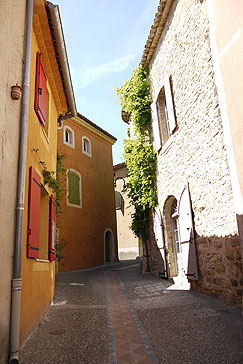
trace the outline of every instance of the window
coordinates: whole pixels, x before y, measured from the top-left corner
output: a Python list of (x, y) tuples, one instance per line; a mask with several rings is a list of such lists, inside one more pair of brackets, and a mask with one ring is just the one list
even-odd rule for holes
[(178, 215), (177, 202), (177, 201), (178, 200), (174, 199), (171, 210), (172, 228), (173, 238), (175, 246), (175, 250), (177, 254), (181, 252), (180, 239), (180, 232)]
[(89, 139), (90, 138), (88, 138), (85, 136), (83, 136), (82, 139), (82, 152), (87, 155), (91, 157), (92, 155), (91, 147), (91, 143)]
[(156, 100), (156, 101), (151, 104), (152, 125), (153, 135), (153, 142), (154, 148), (157, 152), (161, 148), (172, 135), (176, 128), (176, 120), (174, 111), (174, 107), (171, 89), (171, 77), (166, 76), (164, 79), (163, 86), (160, 91)]
[(168, 111), (165, 95), (164, 88), (160, 91), (157, 101), (157, 109), (159, 125), (159, 129), (162, 142), (162, 145), (165, 144), (165, 143), (171, 135), (169, 122)]
[(65, 144), (73, 148), (75, 147), (75, 143), (74, 134), (73, 130), (68, 126), (64, 126), (63, 130), (64, 134), (64, 144)]
[(36, 64), (36, 76), (35, 95), (35, 99), (34, 108), (35, 110), (39, 120), (42, 125), (45, 126), (46, 120), (46, 87), (47, 79), (45, 70), (42, 62), (41, 53), (37, 51)]
[(54, 261), (55, 259), (55, 233), (56, 227), (55, 223), (56, 207), (56, 203), (54, 197), (49, 195), (41, 183), (41, 178), (34, 168), (30, 166), (29, 191), (28, 225), (27, 236), (27, 257), (31, 258)]
[(50, 93), (48, 83), (47, 81), (46, 90), (46, 98), (45, 115), (45, 125), (42, 125), (42, 129), (45, 135), (49, 142), (49, 128), (50, 110)]
[(67, 172), (68, 177), (67, 180), (67, 205), (70, 206), (81, 208), (81, 177), (80, 173), (74, 170), (70, 169)]

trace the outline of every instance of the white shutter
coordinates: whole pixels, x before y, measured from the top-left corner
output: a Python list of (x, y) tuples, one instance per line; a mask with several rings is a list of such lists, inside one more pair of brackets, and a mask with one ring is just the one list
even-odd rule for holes
[(182, 255), (183, 267), (186, 273), (188, 279), (193, 280), (198, 280), (198, 270), (196, 253), (195, 240), (195, 235), (193, 227), (193, 223), (191, 203), (189, 188), (188, 183), (184, 188), (179, 201), (178, 208), (179, 220), (180, 234), (180, 238)]
[(161, 148), (161, 142), (159, 126), (158, 120), (157, 107), (156, 102), (153, 102), (151, 105), (151, 114), (152, 124), (153, 142), (154, 150), (157, 151)]
[(180, 229), (180, 242), (182, 243), (189, 242), (190, 240), (191, 233), (192, 227), (190, 211), (190, 206), (188, 190), (187, 186), (185, 186), (180, 197), (178, 208), (179, 221)]
[(155, 208), (154, 215), (154, 232), (158, 250), (158, 274), (164, 277), (167, 277), (166, 263), (165, 248), (163, 233), (162, 228), (162, 221), (160, 211), (158, 208)]
[(170, 133), (171, 135), (176, 127), (176, 121), (175, 117), (173, 101), (172, 97), (172, 93), (170, 83), (169, 77), (170, 76), (166, 75), (164, 81), (165, 92), (166, 102), (168, 113), (169, 125)]

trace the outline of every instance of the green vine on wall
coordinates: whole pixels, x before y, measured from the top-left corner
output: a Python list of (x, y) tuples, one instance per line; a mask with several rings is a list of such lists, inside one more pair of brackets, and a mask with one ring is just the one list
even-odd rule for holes
[(124, 140), (124, 156), (127, 172), (127, 183), (125, 188), (127, 192), (135, 211), (132, 215), (132, 223), (131, 227), (136, 236), (146, 239), (148, 238), (148, 226), (151, 216), (151, 211), (157, 204), (157, 194), (155, 182), (156, 180), (156, 158), (150, 138), (151, 124), (151, 112), (150, 107), (151, 103), (150, 90), (150, 84), (148, 78), (149, 73), (147, 68), (139, 65), (134, 71), (130, 79), (123, 84), (120, 88), (117, 88), (116, 92), (123, 111), (129, 115), (130, 123), (128, 131), (128, 139)]
[[(44, 185), (48, 185), (48, 187), (52, 189), (53, 193), (55, 193), (56, 203), (56, 218), (60, 215), (63, 209), (62, 200), (63, 202), (64, 194), (63, 177), (66, 172), (66, 168), (63, 162), (64, 158), (65, 160), (65, 156), (57, 152), (57, 158), (56, 171), (48, 171), (47, 164), (43, 161), (39, 161), (43, 168)], [(59, 241), (56, 233), (56, 260), (60, 263), (63, 259), (63, 251), (67, 246), (67, 242), (63, 240)], [(37, 152), (39, 150), (33, 150)]]
[(45, 162), (43, 161), (39, 161), (43, 168), (43, 171), (44, 185), (48, 185), (53, 191), (55, 193), (56, 201), (56, 216), (58, 217), (62, 211), (63, 207), (62, 205), (62, 201), (64, 196), (64, 190), (63, 183), (62, 181), (66, 171), (66, 167), (64, 166), (63, 161), (65, 159), (65, 155), (63, 155), (58, 152), (57, 153), (57, 157), (56, 172), (54, 171), (49, 171)]

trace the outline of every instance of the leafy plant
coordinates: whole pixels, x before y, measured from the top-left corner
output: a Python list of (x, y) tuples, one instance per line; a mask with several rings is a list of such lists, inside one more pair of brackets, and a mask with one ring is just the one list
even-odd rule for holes
[(142, 66), (138, 66), (134, 71), (130, 79), (124, 83), (121, 87), (116, 89), (117, 96), (121, 106), (122, 110), (130, 115), (130, 119), (143, 135), (145, 133), (147, 134), (150, 129), (150, 118), (151, 114), (150, 109), (151, 102), (150, 91), (150, 84), (148, 79), (149, 69)]
[(61, 203), (63, 199), (64, 193), (64, 189), (63, 185), (62, 178), (65, 174), (66, 170), (66, 168), (63, 163), (64, 158), (65, 160), (65, 155), (61, 155), (58, 151), (57, 154), (57, 158), (56, 171), (49, 171), (45, 162), (40, 160), (40, 164), (43, 166), (43, 169), (44, 185), (48, 185), (53, 191), (55, 193), (56, 201), (56, 216), (59, 216), (62, 211), (63, 207)]
[(134, 71), (130, 79), (124, 83), (121, 87), (116, 90), (118, 98), (120, 102), (123, 111), (129, 115), (130, 123), (128, 130), (128, 139), (124, 140), (124, 156), (127, 172), (127, 183), (125, 188), (127, 192), (135, 211), (132, 215), (132, 223), (131, 228), (138, 238), (148, 239), (148, 228), (151, 216), (151, 211), (157, 204), (157, 193), (155, 184), (156, 176), (156, 157), (150, 140), (151, 120), (151, 114), (150, 107), (151, 103), (150, 92), (150, 84), (148, 78), (148, 69), (142, 66), (138, 66)]
[[(64, 158), (65, 160), (65, 156), (57, 152), (57, 158), (56, 171), (49, 171), (45, 162), (40, 160), (40, 163), (43, 167), (44, 185), (48, 185), (52, 189), (55, 194), (56, 200), (56, 218), (60, 215), (63, 209), (62, 201), (63, 201), (64, 194), (63, 177), (66, 172), (66, 168), (63, 162)], [(67, 246), (67, 242), (63, 240), (59, 242), (56, 233), (56, 259), (59, 263), (63, 261), (63, 251)], [(38, 152), (38, 149), (33, 151)], [(58, 225), (57, 228), (58, 230)]]
[(57, 235), (56, 233), (56, 245), (55, 243), (56, 260), (63, 265), (63, 258), (64, 260), (63, 250), (67, 248), (68, 243), (63, 239), (60, 241), (58, 240)]

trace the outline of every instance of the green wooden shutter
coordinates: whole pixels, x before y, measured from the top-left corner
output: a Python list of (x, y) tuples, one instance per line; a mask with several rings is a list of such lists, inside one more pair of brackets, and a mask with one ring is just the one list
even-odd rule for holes
[(69, 170), (68, 177), (68, 201), (73, 204), (80, 205), (80, 176), (74, 172), (70, 171)]
[(116, 191), (115, 190), (115, 195), (116, 209), (121, 209), (121, 196), (120, 192)]

